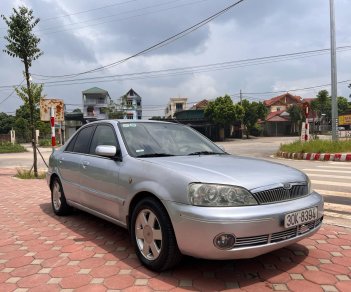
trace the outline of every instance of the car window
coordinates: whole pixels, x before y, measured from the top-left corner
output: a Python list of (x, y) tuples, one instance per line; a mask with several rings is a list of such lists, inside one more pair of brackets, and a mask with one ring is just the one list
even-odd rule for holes
[(147, 122), (143, 123), (121, 123), (121, 131), (130, 155), (137, 157), (145, 157), (153, 154), (174, 156), (181, 155), (192, 155), (201, 153), (212, 154), (221, 154), (225, 153), (214, 144), (196, 131), (188, 127), (182, 125), (167, 123), (154, 123)]
[(83, 129), (79, 132), (76, 140), (74, 146), (73, 150), (74, 152), (83, 153), (89, 153), (89, 149), (91, 138), (92, 135), (95, 128), (96, 127), (91, 126)]
[(71, 141), (70, 141), (68, 145), (65, 149), (65, 151), (69, 152), (73, 152), (74, 146), (76, 140), (78, 135), (75, 135)]
[(100, 145), (109, 145), (114, 146), (118, 149), (118, 144), (116, 139), (115, 132), (113, 128), (107, 125), (99, 125), (97, 127), (92, 140), (89, 153), (91, 154), (95, 154), (96, 147)]

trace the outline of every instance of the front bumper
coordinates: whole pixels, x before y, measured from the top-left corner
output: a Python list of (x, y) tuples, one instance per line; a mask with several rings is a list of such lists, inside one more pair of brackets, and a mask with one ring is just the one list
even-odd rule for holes
[[(315, 233), (320, 228), (323, 217), (323, 199), (321, 195), (313, 191), (309, 196), (294, 200), (272, 204), (243, 207), (201, 207), (176, 203), (168, 201), (163, 201), (170, 216), (180, 250), (183, 254), (201, 258), (212, 259), (228, 259), (251, 258), (283, 247), (289, 245)], [(306, 224), (287, 229), (283, 227), (285, 214), (312, 207), (317, 207), (318, 211), (317, 220)], [(215, 237), (221, 233), (229, 233), (235, 235), (236, 239), (236, 244), (233, 249), (227, 250), (222, 250), (216, 247), (213, 242)]]

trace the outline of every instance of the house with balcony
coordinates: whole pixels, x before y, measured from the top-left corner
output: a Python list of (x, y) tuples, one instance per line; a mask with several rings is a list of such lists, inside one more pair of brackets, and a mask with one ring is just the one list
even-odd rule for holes
[(140, 95), (134, 90), (131, 88), (127, 93), (120, 97), (120, 110), (122, 111), (124, 115), (124, 119), (137, 120), (141, 120), (142, 118), (142, 99)]
[[(265, 120), (260, 123), (263, 124), (264, 128), (265, 135), (270, 136), (282, 136), (294, 134), (298, 131), (295, 127), (290, 118), (290, 113), (289, 115), (288, 110), (291, 106), (296, 105), (303, 109), (304, 104), (308, 104), (310, 105), (314, 98), (306, 98), (304, 99), (300, 96), (296, 96), (289, 93), (286, 93), (263, 101), (264, 105), (268, 108), (268, 114)], [(309, 118), (308, 120), (310, 124), (310, 129), (312, 129), (311, 127), (314, 123), (316, 116), (316, 114), (310, 110)]]
[(108, 119), (108, 107), (111, 103), (111, 99), (109, 93), (105, 90), (97, 87), (93, 87), (82, 92), (83, 106), (83, 115), (84, 119), (89, 120), (95, 120)]
[(187, 98), (183, 98), (180, 97), (176, 98), (170, 98), (170, 99), (165, 110), (165, 118), (167, 119), (171, 119), (173, 118), (175, 113), (181, 111), (186, 110), (187, 108)]

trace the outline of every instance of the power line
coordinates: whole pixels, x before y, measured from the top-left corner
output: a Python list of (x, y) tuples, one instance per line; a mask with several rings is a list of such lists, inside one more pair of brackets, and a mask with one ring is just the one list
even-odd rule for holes
[[(93, 77), (74, 79), (69, 79), (53, 81), (40, 82), (48, 87), (57, 86), (55, 85), (63, 86), (79, 84), (84, 84), (92, 82), (97, 83), (103, 83), (127, 80), (132, 80), (150, 78), (156, 78), (182, 75), (187, 74), (192, 74), (211, 71), (215, 71), (234, 68), (270, 63), (309, 57), (316, 56), (327, 53), (330, 49), (317, 49), (319, 50), (314, 50), (269, 56), (257, 58), (230, 61), (219, 63), (210, 64), (188, 67), (174, 68), (162, 70), (134, 73), (115, 75), (111, 75), (99, 77)], [(338, 51), (343, 51), (350, 50), (351, 46), (338, 47)], [(0, 89), (11, 88), (16, 85), (5, 85), (0, 87)], [(266, 94), (275, 93), (277, 92), (269, 92)], [(264, 93), (259, 93), (263, 95)]]
[[(115, 20), (115, 16), (124, 15), (133, 12), (141, 11), (161, 6), (167, 5), (175, 2), (172, 0), (167, 2), (163, 2), (159, 4), (152, 5), (141, 8), (124, 11), (119, 13), (100, 17), (78, 22), (74, 22), (69, 24), (63, 25), (60, 27), (70, 27), (76, 25), (87, 23), (91, 23), (91, 24), (83, 26), (70, 28), (66, 29), (58, 29), (57, 31), (57, 26), (53, 26), (37, 30), (39, 32), (44, 32), (44, 35), (53, 34), (66, 31), (77, 30), (86, 28), (111, 22), (114, 22), (126, 20), (137, 17), (169, 10), (177, 8), (196, 4), (202, 2), (209, 1), (207, 0), (200, 0), (190, 3), (186, 3), (181, 5), (177, 5), (172, 7), (169, 7), (154, 11), (147, 12), (147, 13), (132, 15), (127, 17), (116, 19)], [(96, 23), (92, 23), (92, 22), (104, 19), (108, 19), (113, 17), (114, 19), (105, 21), (101, 21)], [(46, 33), (46, 31), (50, 31)]]
[(214, 14), (209, 17), (182, 31), (169, 37), (164, 40), (145, 49), (135, 54), (128, 57), (112, 63), (89, 70), (73, 74), (57, 75), (49, 75), (31, 74), (34, 76), (47, 77), (51, 78), (74, 77), (85, 74), (95, 72), (116, 66), (121, 64), (129, 60), (138, 56), (154, 50), (158, 49), (171, 43), (183, 37), (200, 28), (206, 24), (210, 22), (221, 15), (225, 13), (245, 0), (240, 0), (230, 5)]
[[(140, 1), (138, 0), (128, 0), (130, 1), (121, 2), (103, 6), (98, 7), (86, 10), (79, 11), (72, 13), (60, 15), (57, 16), (40, 19), (41, 24), (43, 22), (44, 22), (60, 18), (65, 17), (81, 14), (82, 14), (93, 11), (100, 10), (111, 7), (116, 6), (118, 6), (126, 4), (133, 2)], [(6, 27), (2, 27), (0, 30), (4, 30), (8, 29)]]
[[(313, 86), (308, 87), (291, 89), (285, 90), (276, 91), (258, 92), (243, 92), (243, 94), (254, 95), (262, 95), (279, 93), (283, 93), (300, 91), (304, 91), (314, 89), (331, 86), (331, 83), (327, 83), (329, 84), (325, 84)], [(347, 80), (345, 80), (337, 82), (338, 84), (347, 83), (351, 82), (351, 79)], [(229, 96), (236, 96), (239, 94), (232, 94)]]
[(16, 86), (10, 94), (0, 102), (1, 105), (3, 103), (10, 98), (15, 92), (18, 87), (24, 82), (25, 78), (20, 82), (20, 84)]
[[(229, 61), (225, 62), (208, 64), (204, 65), (175, 68), (161, 70), (132, 73), (112, 75), (103, 76), (99, 77), (91, 77), (75, 79), (70, 79), (42, 82), (47, 85), (52, 84), (71, 82), (76, 82), (73, 84), (78, 84), (77, 81), (98, 81), (96, 80), (106, 81), (106, 78), (118, 78), (118, 80), (131, 80), (130, 76), (131, 77), (136, 77), (132, 79), (139, 79), (145, 76), (151, 75), (151, 78), (156, 77), (173, 76), (177, 75), (190, 74), (212, 71), (244, 67), (249, 66), (265, 64), (270, 63), (290, 60), (309, 57), (317, 56), (328, 53), (330, 49), (318, 49), (320, 50), (315, 50), (293, 53), (277, 55), (272, 56), (248, 59), (240, 60)], [(351, 46), (338, 47), (338, 51), (346, 51), (351, 49)], [(116, 79), (112, 79), (116, 81)]]

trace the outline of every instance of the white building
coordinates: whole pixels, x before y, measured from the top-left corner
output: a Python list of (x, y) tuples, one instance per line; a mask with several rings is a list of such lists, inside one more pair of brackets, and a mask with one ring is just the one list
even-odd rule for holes
[(126, 94), (120, 97), (120, 108), (122, 112), (123, 110), (124, 115), (124, 119), (138, 120), (142, 119), (142, 98), (131, 88)]
[(187, 98), (182, 98), (178, 97), (180, 98), (170, 98), (170, 101), (169, 101), (165, 110), (165, 118), (173, 118), (174, 114), (179, 111), (186, 110), (187, 108)]
[(93, 87), (82, 92), (83, 106), (83, 115), (84, 119), (90, 120), (101, 119), (108, 119), (108, 115), (107, 110), (111, 102), (111, 99), (109, 95), (108, 91), (102, 89), (97, 87)]

